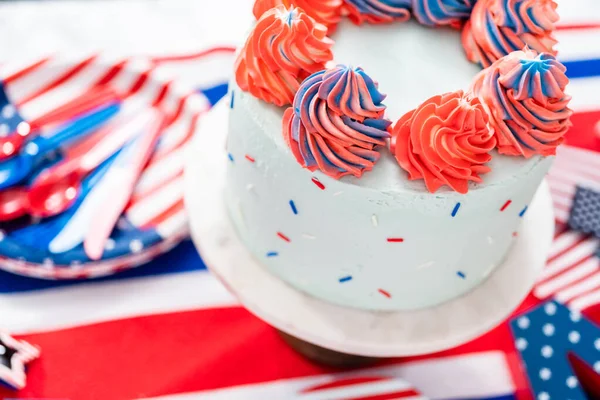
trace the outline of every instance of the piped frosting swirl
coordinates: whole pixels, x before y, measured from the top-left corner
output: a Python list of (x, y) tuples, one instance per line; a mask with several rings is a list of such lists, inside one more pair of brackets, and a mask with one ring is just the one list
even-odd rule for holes
[(331, 32), (340, 20), (343, 0), (256, 0), (254, 5), (253, 12), (257, 20), (267, 11), (280, 5), (287, 7), (285, 8), (296, 7), (301, 8), (317, 22), (322, 24), (328, 27)]
[(488, 125), (489, 118), (477, 97), (458, 91), (432, 97), (415, 109), (404, 115), (395, 125), (392, 132), (391, 150), (401, 167), (408, 172), (410, 180), (423, 179), (429, 192), (433, 193), (446, 184), (459, 193), (467, 193), (469, 181), (478, 183), (482, 182), (480, 175), (491, 171), (485, 164), (491, 160), (490, 153), (496, 145), (496, 140)]
[(412, 9), (413, 14), (420, 23), (429, 26), (437, 26), (450, 25), (454, 27), (460, 27), (464, 21), (468, 20), (475, 4), (477, 0), (413, 0)]
[(490, 117), (490, 124), (495, 131), (498, 143), (498, 151), (503, 154), (512, 155), (521, 155), (528, 158), (536, 154), (547, 156), (556, 154), (556, 147), (563, 142), (563, 138), (571, 124), (569, 119), (573, 112), (567, 107), (571, 97), (564, 93), (569, 81), (565, 73), (566, 69), (553, 55), (545, 53), (539, 54), (528, 50), (514, 52), (498, 61), (478, 75), (473, 86), (473, 91), (478, 95)]
[(345, 4), (344, 8), (351, 20), (358, 25), (367, 22), (374, 24), (388, 23), (396, 21), (405, 21), (410, 18), (411, 0), (344, 0)]
[(463, 46), (470, 61), (478, 63), (485, 67), (514, 51), (519, 51), (527, 47), (539, 53), (546, 52), (555, 55), (554, 46), (557, 42), (552, 34), (559, 16), (556, 12), (556, 3), (552, 0), (479, 0), (475, 5), (470, 19), (464, 27), (462, 35)]
[(385, 97), (378, 89), (378, 84), (374, 81), (360, 68), (355, 69), (341, 65), (331, 69), (318, 72), (312, 75), (303, 82), (295, 97), (293, 106), (287, 109), (284, 116), (283, 127), (284, 138), (298, 162), (311, 171), (319, 170), (331, 177), (337, 179), (350, 174), (360, 178), (364, 171), (371, 170), (380, 156), (377, 146), (384, 146), (389, 135), (390, 121), (384, 118), (385, 107), (382, 103)]
[(331, 61), (333, 57), (331, 49), (333, 41), (326, 36), (327, 30), (325, 26), (318, 23), (311, 17), (299, 8), (287, 9), (283, 6), (279, 6), (264, 13), (250, 35), (236, 62), (235, 71), (236, 80), (241, 89), (249, 92), (254, 96), (279, 106), (291, 104), (302, 80), (311, 74), (324, 68), (327, 62)]

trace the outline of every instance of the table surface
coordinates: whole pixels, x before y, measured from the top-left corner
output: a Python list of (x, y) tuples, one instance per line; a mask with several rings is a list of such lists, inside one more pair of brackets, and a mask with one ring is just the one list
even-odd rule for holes
[[(126, 399), (192, 393), (187, 399), (235, 399), (296, 398), (305, 389), (318, 384), (346, 379), (348, 375), (309, 364), (289, 349), (271, 328), (248, 313), (206, 270), (189, 241), (146, 267), (117, 277), (82, 283), (43, 282), (0, 273), (0, 325), (42, 348), (42, 357), (29, 368), (29, 386), (16, 397), (88, 399)], [(54, 52), (87, 52), (106, 51), (122, 55), (167, 55), (191, 53), (213, 45), (239, 45), (251, 20), (251, 0), (221, 1), (195, 0), (66, 1), (2, 2), (0, 8), (0, 62), (16, 58), (30, 58)], [(431, 399), (464, 398), (530, 399), (529, 390), (519, 364), (509, 328), (504, 324), (481, 339), (460, 348), (439, 354), (435, 358), (392, 360), (368, 372), (370, 376), (400, 377), (409, 381)], [(562, 18), (570, 24), (583, 24), (600, 20), (600, 7), (596, 0), (562, 0), (560, 9)], [(181, 78), (193, 80), (194, 70), (183, 69)], [(9, 395), (0, 388), (0, 398)], [(595, 54), (600, 59), (600, 48)]]

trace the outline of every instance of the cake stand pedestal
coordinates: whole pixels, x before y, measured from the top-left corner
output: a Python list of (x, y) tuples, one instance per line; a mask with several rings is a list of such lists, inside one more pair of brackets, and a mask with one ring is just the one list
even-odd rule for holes
[[(452, 348), (477, 338), (506, 320), (530, 292), (545, 263), (553, 237), (554, 227), (553, 209), (548, 186), (545, 182), (541, 185), (524, 219), (519, 236), (504, 262), (479, 286), (465, 295), (434, 307), (410, 311), (376, 312), (343, 307), (325, 302), (299, 291), (272, 275), (256, 261), (238, 237), (228, 217), (223, 196), (227, 161), (225, 146), (228, 110), (223, 101), (201, 121), (202, 125), (188, 154), (185, 172), (185, 199), (190, 218), (192, 238), (206, 265), (240, 301), (252, 313), (284, 333), (284, 338), (309, 358), (318, 348), (306, 348), (306, 343), (348, 355), (384, 358), (428, 354)], [(313, 360), (332, 363), (317, 356)]]

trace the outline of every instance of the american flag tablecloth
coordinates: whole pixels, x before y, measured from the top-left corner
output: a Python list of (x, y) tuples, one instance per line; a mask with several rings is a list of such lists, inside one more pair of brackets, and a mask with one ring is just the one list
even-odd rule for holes
[[(376, 367), (350, 372), (337, 371), (310, 364), (284, 344), (273, 329), (247, 312), (206, 269), (190, 241), (185, 243), (145, 267), (108, 278), (84, 282), (56, 282), (36, 280), (0, 273), (0, 326), (42, 348), (42, 357), (29, 366), (27, 387), (16, 394), (0, 388), (0, 398), (121, 399), (145, 398), (176, 399), (370, 399), (414, 398), (416, 392), (406, 387), (404, 380), (430, 399), (533, 399), (508, 322), (503, 324), (481, 338), (459, 348), (430, 356), (389, 360)], [(572, 80), (569, 91), (573, 96), (574, 126), (569, 135), (569, 147), (562, 148), (549, 178), (556, 211), (558, 230), (547, 267), (534, 291), (515, 314), (519, 314), (552, 297), (594, 321), (600, 322), (600, 262), (593, 254), (600, 244), (597, 239), (567, 230), (565, 226), (576, 184), (583, 184), (597, 189), (600, 185), (600, 113), (600, 3), (566, 0), (561, 3), (562, 24), (557, 36), (560, 41), (560, 57), (567, 66)], [(232, 60), (231, 54), (222, 54), (200, 64), (192, 54), (187, 57), (162, 58), (163, 68), (178, 71), (187, 82), (193, 84), (210, 100), (222, 95)]]

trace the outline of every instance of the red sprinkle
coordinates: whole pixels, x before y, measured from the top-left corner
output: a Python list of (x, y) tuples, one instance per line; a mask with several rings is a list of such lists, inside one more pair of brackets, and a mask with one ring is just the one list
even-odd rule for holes
[(289, 243), (290, 242), (292, 241), (286, 236), (280, 232), (277, 232), (277, 234), (280, 238)]
[(512, 236), (513, 234), (513, 237), (517, 237), (518, 236), (518, 232), (513, 232)]
[(382, 294), (384, 296), (388, 298), (391, 298), (392, 297), (390, 293), (382, 289), (378, 289), (378, 292)]
[(253, 163), (255, 162), (255, 159), (252, 157), (246, 154), (245, 157), (247, 160)]
[(501, 212), (505, 211), (512, 202), (512, 200), (508, 200), (502, 207), (500, 210)]
[(315, 177), (313, 177), (312, 180), (313, 183), (322, 190), (325, 190), (325, 186)]
[(404, 239), (402, 238), (388, 238), (387, 241), (391, 243), (400, 243), (404, 242)]

